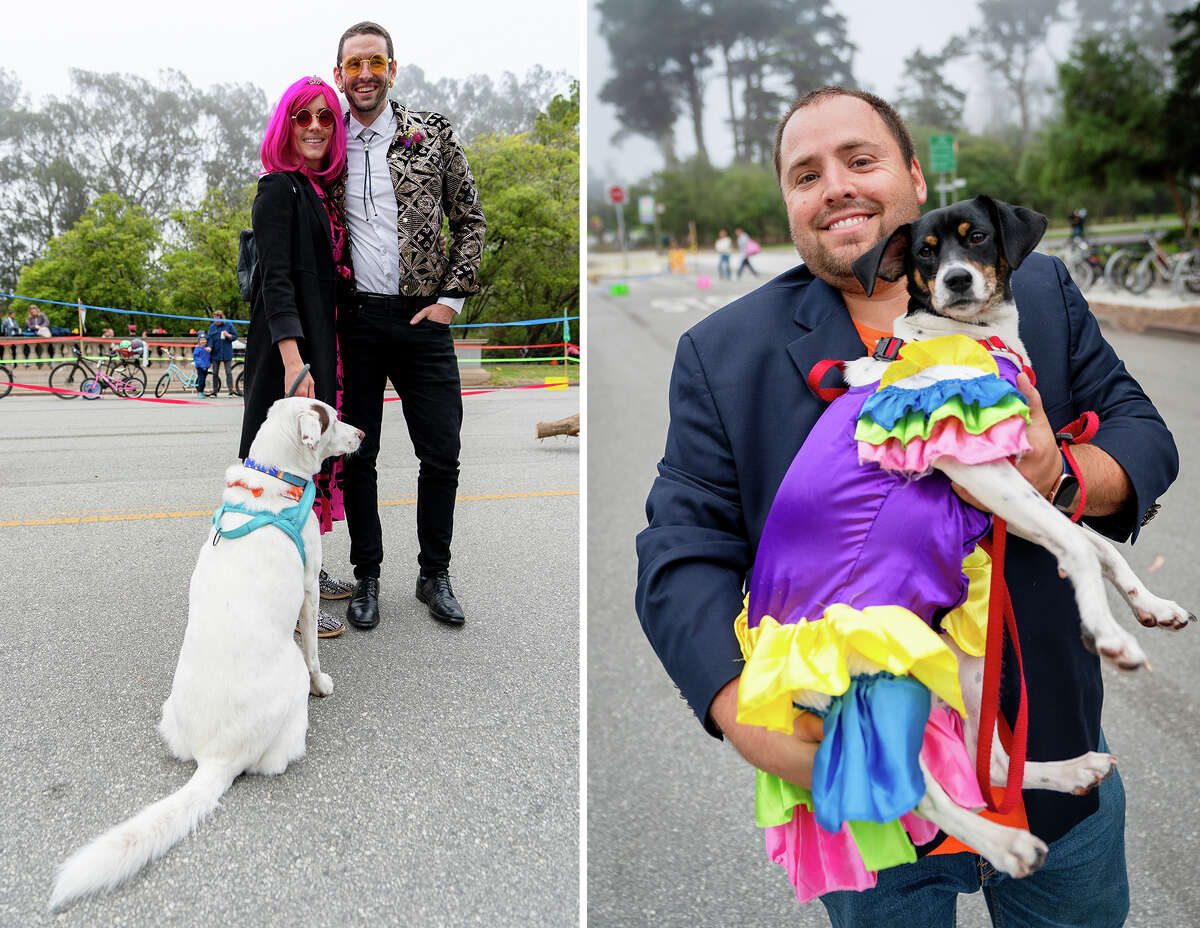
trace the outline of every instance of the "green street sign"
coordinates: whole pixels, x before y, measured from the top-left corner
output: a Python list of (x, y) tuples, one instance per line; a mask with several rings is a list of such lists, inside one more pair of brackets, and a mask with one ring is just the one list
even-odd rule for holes
[(930, 137), (930, 161), (929, 170), (933, 173), (954, 173), (956, 169), (956, 141), (954, 135), (946, 134), (935, 134)]

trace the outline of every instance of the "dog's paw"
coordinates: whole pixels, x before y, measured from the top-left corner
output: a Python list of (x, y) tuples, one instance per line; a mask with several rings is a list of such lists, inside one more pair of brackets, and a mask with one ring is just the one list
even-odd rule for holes
[(1117, 765), (1117, 758), (1111, 754), (1098, 752), (1089, 752), (1078, 757), (1061, 761), (1029, 763), (1026, 767), (1025, 788), (1045, 789), (1084, 796), (1110, 776)]
[(1087, 628), (1083, 629), (1082, 636), (1084, 645), (1090, 652), (1098, 655), (1118, 669), (1130, 671), (1144, 667), (1151, 669), (1147, 658), (1135, 639), (1119, 627), (1115, 627), (1113, 631), (1101, 638), (1094, 637)]
[(1174, 602), (1151, 595), (1139, 597), (1131, 603), (1136, 618), (1144, 627), (1159, 627), (1174, 630), (1179, 630), (1197, 621), (1196, 616)]
[(1069, 791), (1076, 795), (1085, 795), (1109, 777), (1116, 768), (1117, 758), (1111, 754), (1098, 752), (1090, 752), (1065, 763), (1065, 772), (1069, 778), (1074, 778), (1074, 783), (1068, 782)]
[(991, 854), (986, 857), (996, 869), (1015, 878), (1027, 877), (1041, 867), (1048, 853), (1048, 847), (1044, 842), (1029, 832), (1017, 829), (1006, 829), (1012, 833), (1007, 841)]
[(334, 689), (332, 678), (327, 674), (322, 672), (310, 675), (310, 694), (324, 697), (332, 694)]

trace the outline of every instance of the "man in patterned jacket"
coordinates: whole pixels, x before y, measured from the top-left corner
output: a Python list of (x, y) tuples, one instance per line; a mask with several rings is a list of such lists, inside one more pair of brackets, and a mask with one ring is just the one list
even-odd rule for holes
[[(363, 22), (347, 29), (339, 43), (334, 78), (348, 102), (347, 172), (332, 192), (348, 220), (356, 292), (339, 302), (339, 339), (344, 371), (342, 416), (367, 434), (358, 453), (344, 460), (345, 503), (356, 583), (346, 620), (364, 630), (377, 625), (379, 580), (383, 551), (377, 500), (377, 460), (384, 393), (388, 379), (400, 395), (407, 428), (420, 464), (417, 494), (418, 574), (416, 594), (436, 620), (459, 626), (466, 620), (450, 586), (448, 571), (458, 473), (462, 409), (458, 368), (449, 325), (469, 295), (477, 292), (485, 223), (474, 181), (461, 146), (449, 122), (439, 113), (413, 111), (386, 98), (397, 69), (391, 35), (377, 23)], [(451, 239), (448, 257), (441, 243), (443, 215), (448, 219)]]

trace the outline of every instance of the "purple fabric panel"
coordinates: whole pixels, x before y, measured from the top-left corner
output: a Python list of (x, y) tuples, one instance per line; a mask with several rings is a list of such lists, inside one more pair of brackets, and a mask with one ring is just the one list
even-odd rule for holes
[(866, 386), (849, 392), (831, 403), (798, 452), (775, 497), (757, 551), (750, 587), (749, 625), (755, 628), (766, 614), (785, 624), (819, 617), (828, 605), (841, 602), (860, 609), (873, 605), (901, 605), (930, 622), (963, 601), (968, 587), (960, 563), (989, 525), (989, 516), (962, 503), (950, 488), (949, 480), (938, 471), (919, 480), (905, 480), (872, 464), (859, 465), (853, 433), (860, 408), (874, 388)]

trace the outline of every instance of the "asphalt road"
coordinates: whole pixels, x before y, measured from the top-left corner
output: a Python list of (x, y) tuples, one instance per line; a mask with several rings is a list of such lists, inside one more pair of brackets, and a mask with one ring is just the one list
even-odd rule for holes
[[(579, 909), (579, 442), (574, 438), (534, 439), (534, 424), (579, 412), (579, 391), (513, 390), (467, 397), (452, 580), (469, 620), (461, 630), (440, 625), (415, 598), (415, 463), (398, 404), (386, 405), (380, 480), (385, 550), (380, 626), (321, 643), (322, 666), (336, 682), (333, 696), (311, 700), (307, 756), (276, 778), (242, 777), (207, 824), (125, 886), (52, 917), (44, 912), (55, 866), (78, 846), (186, 782), (193, 768), (172, 759), (154, 731), (184, 633), (189, 578), (237, 445), (241, 402), (192, 407), (15, 395), (0, 402), (0, 650), (4, 663), (4, 714), (0, 742), (0, 926), (415, 925), (557, 926), (576, 923)], [(339, 526), (325, 540), (324, 562), (335, 574), (349, 574), (347, 532)]]
[[(773, 252), (755, 258), (763, 278), (717, 282), (713, 266), (697, 269), (714, 277), (710, 290), (698, 290), (694, 276), (631, 278), (629, 296), (609, 295), (610, 279), (589, 288), (587, 597), (588, 721), (587, 813), (589, 926), (821, 926), (829, 924), (819, 903), (798, 907), (783, 870), (766, 859), (761, 832), (753, 824), (753, 775), (731, 748), (708, 737), (675, 690), (641, 632), (632, 604), (637, 570), (632, 538), (645, 524), (643, 504), (662, 450), (667, 422), (667, 387), (676, 341), (681, 333), (711, 311), (793, 264), (792, 256)], [(1200, 627), (1173, 634), (1141, 629), (1114, 596), (1114, 613), (1134, 629), (1155, 670), (1128, 677), (1106, 670), (1105, 732), (1119, 760), (1128, 796), (1127, 852), (1132, 894), (1131, 926), (1200, 925), (1200, 886), (1192, 874), (1200, 849), (1200, 792), (1185, 784), (1200, 765), (1200, 673)], [(1122, 546), (1129, 563), (1158, 592), (1200, 611), (1200, 568), (1192, 548), (1197, 541), (1195, 501), (1200, 490), (1200, 340), (1105, 332), (1157, 405), (1176, 436), (1183, 461), (1181, 477), (1162, 500), (1163, 509), (1134, 547)], [(958, 925), (970, 928), (989, 924), (980, 893), (960, 898)]]

